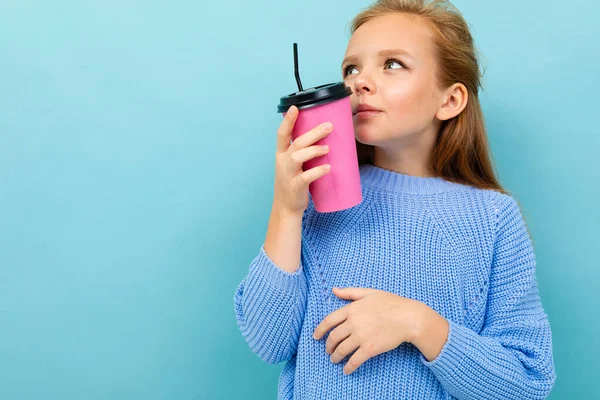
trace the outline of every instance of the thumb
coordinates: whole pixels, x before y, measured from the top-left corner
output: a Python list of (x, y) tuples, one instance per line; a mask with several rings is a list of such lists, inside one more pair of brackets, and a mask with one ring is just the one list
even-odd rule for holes
[(357, 300), (361, 299), (366, 295), (372, 292), (372, 289), (366, 288), (348, 287), (350, 288), (341, 288), (333, 287), (333, 293), (337, 296), (344, 299)]

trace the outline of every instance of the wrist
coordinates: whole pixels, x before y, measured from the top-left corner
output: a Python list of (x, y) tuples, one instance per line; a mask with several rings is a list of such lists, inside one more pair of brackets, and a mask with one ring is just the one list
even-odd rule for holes
[(291, 220), (295, 220), (302, 219), (304, 212), (291, 211), (288, 209), (284, 207), (282, 207), (274, 203), (272, 207), (271, 214), (275, 216), (280, 219)]
[(431, 328), (432, 323), (431, 319), (436, 317), (432, 314), (436, 313), (424, 303), (418, 302), (418, 305), (416, 315), (414, 319), (415, 323), (413, 327), (412, 334), (410, 338), (410, 342), (414, 344), (418, 347), (427, 337)]
[(415, 329), (412, 342), (421, 352), (428, 361), (431, 361), (438, 356), (446, 342), (448, 337), (449, 325), (447, 320), (433, 309), (427, 307), (427, 311), (424, 311), (419, 319)]

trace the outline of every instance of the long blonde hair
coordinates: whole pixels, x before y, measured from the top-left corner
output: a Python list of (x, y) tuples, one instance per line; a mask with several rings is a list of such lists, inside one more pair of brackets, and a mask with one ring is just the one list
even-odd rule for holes
[[(481, 76), (475, 47), (467, 23), (459, 11), (447, 0), (379, 0), (355, 16), (351, 23), (351, 35), (363, 24), (378, 16), (393, 13), (404, 13), (419, 16), (426, 23), (433, 33), (435, 54), (439, 67), (439, 86), (446, 88), (457, 82), (464, 84), (468, 92), (468, 103), (460, 114), (448, 120), (442, 122), (430, 159), (430, 167), (434, 174), (447, 180), (486, 189), (490, 189), (508, 194), (501, 186), (495, 174), (491, 161), (492, 156), (489, 149), (484, 118), (478, 96), (478, 90), (481, 85)], [(374, 147), (356, 141), (359, 164), (373, 164)]]

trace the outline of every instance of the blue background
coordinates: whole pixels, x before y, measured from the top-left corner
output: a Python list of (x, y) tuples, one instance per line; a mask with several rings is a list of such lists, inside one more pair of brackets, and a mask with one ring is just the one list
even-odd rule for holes
[[(250, 350), (237, 328), (233, 308), (233, 293), (264, 240), (273, 192), (275, 137), (281, 118), (275, 109), (280, 96), (296, 91), (291, 43), (298, 42), (304, 88), (341, 80), (339, 67), (349, 38), (349, 20), (370, 2), (357, 0), (284, 2), (231, 0), (227, 2), (169, 1), (3, 1), (0, 10), (0, 399), (192, 399), (275, 398), (279, 373), (285, 364), (266, 365)], [(481, 98), (500, 181), (521, 204), (536, 247), (541, 296), (552, 326), (557, 380), (551, 399), (591, 398), (599, 393), (593, 381), (598, 382), (600, 351), (597, 345), (600, 270), (598, 223), (600, 129), (598, 125), (599, 3), (590, 1), (455, 1), (470, 24), (486, 70)]]

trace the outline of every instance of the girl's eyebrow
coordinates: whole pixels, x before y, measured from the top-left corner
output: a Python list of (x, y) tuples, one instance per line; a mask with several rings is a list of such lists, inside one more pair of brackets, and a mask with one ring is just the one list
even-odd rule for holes
[[(381, 57), (382, 56), (403, 55), (409, 57), (407, 58), (412, 58), (411, 54), (406, 51), (402, 49), (390, 49), (386, 50), (382, 50), (377, 54)], [(341, 65), (343, 67), (348, 62), (355, 62), (359, 59), (356, 55), (352, 55), (345, 58), (344, 59)]]

